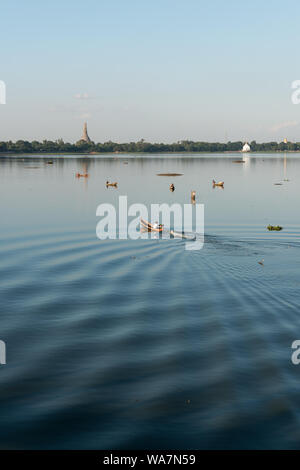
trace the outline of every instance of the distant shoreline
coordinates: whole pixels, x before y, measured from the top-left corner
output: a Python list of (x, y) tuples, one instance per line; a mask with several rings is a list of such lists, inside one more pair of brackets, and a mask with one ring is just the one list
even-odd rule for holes
[(286, 154), (300, 153), (300, 149), (298, 150), (259, 150), (247, 152), (247, 153), (239, 151), (183, 151), (181, 152), (177, 151), (169, 152), (171, 151), (148, 152), (135, 152), (131, 151), (115, 152), (62, 152), (58, 151), (54, 152), (17, 152), (13, 151), (9, 152), (0, 152), (0, 158), (15, 156), (25, 157), (36, 156), (46, 157), (49, 156), (53, 157), (55, 156), (59, 157), (70, 156), (86, 157), (103, 156), (111, 156), (118, 157), (129, 155), (146, 155), (150, 156), (161, 155), (163, 154), (167, 156), (182, 155), (201, 155), (205, 154), (207, 155), (222, 154), (224, 155), (229, 154), (233, 154), (243, 156), (248, 156), (256, 154), (271, 154), (278, 153), (276, 154), (288, 153)]
[[(9, 141), (0, 141), (0, 155), (6, 154), (58, 154), (84, 154), (89, 155), (118, 154), (125, 154), (129, 153), (134, 154), (177, 154), (228, 153), (233, 153), (242, 154), (244, 142), (240, 141), (223, 143), (215, 142), (190, 141), (186, 140), (168, 144), (166, 143), (153, 143), (144, 141), (143, 139), (137, 142), (118, 143), (110, 141), (102, 143), (95, 143), (91, 141), (81, 140), (75, 143), (68, 143), (60, 139), (55, 141), (45, 140), (43, 142), (19, 140), (15, 142)], [(250, 153), (265, 152), (295, 152), (300, 151), (300, 142), (272, 142), (258, 143), (255, 141), (250, 141)]]

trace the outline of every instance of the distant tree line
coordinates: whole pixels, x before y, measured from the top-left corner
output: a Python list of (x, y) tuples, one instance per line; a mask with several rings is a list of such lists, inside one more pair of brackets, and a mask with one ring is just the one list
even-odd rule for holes
[[(162, 143), (151, 143), (141, 140), (137, 142), (123, 143), (117, 143), (110, 141), (103, 143), (99, 143), (80, 141), (74, 144), (66, 143), (62, 139), (54, 141), (45, 140), (42, 142), (34, 141), (32, 142), (20, 140), (16, 142), (9, 141), (7, 142), (0, 142), (0, 153), (94, 153), (111, 153), (115, 152), (138, 153), (160, 153), (167, 152), (171, 153), (186, 152), (221, 152), (240, 151), (244, 145), (242, 141), (222, 143), (202, 142), (197, 142), (185, 140), (170, 144)], [(250, 144), (252, 152), (266, 152), (289, 151), (300, 151), (300, 142), (295, 142), (280, 143), (274, 142), (258, 143), (253, 140)]]

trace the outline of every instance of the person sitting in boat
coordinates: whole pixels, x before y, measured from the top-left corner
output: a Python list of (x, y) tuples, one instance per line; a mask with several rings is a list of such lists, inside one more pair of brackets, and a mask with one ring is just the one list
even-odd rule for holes
[(155, 229), (159, 229), (160, 227), (159, 223), (157, 221), (153, 224), (153, 228)]

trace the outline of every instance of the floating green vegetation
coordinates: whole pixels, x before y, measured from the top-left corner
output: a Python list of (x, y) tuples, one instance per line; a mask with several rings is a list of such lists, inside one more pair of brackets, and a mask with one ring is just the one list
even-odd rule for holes
[(270, 225), (270, 223), (267, 227), (268, 230), (271, 231), (281, 231), (282, 229), (282, 227), (278, 225), (276, 226)]

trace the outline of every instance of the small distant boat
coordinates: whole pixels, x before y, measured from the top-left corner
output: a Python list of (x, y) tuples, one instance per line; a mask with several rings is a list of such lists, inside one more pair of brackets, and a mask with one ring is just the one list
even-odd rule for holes
[(214, 180), (212, 181), (213, 187), (224, 187), (224, 181), (221, 181), (217, 182)]
[(160, 173), (156, 175), (159, 176), (174, 176), (174, 177), (178, 176), (182, 176), (184, 174), (178, 173)]
[(142, 219), (140, 223), (142, 228), (146, 229), (148, 231), (162, 232), (163, 230), (163, 226), (161, 223), (158, 228), (155, 228), (151, 223), (146, 221)]
[(111, 183), (108, 181), (106, 181), (106, 187), (117, 187), (118, 183), (116, 182)]
[(76, 176), (77, 178), (84, 177), (86, 178), (90, 176), (89, 175), (88, 173), (80, 174), (82, 173), (76, 173)]

